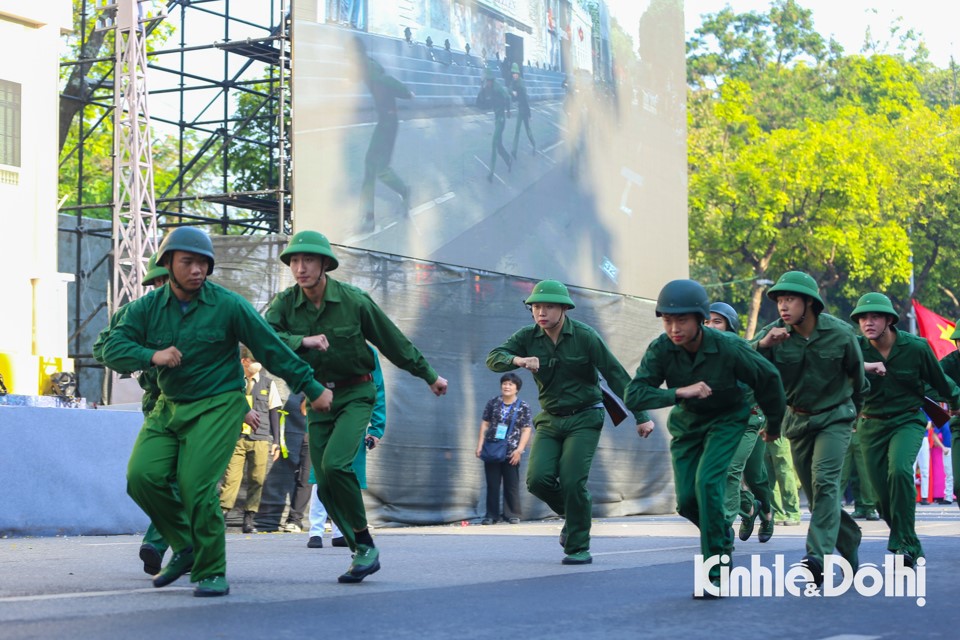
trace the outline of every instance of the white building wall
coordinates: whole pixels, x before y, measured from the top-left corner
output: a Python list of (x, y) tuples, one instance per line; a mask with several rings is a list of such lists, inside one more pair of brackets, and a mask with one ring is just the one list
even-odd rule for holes
[[(0, 61), (0, 79), (21, 84), (20, 167), (0, 165), (0, 272), (4, 278), (4, 306), (0, 319), (0, 373), (16, 380), (14, 393), (38, 394), (40, 358), (67, 358), (66, 280), (73, 276), (57, 273), (57, 201), (59, 70), (60, 54), (63, 49), (61, 35), (71, 27), (71, 0), (1, 0), (0, 5)], [(64, 369), (71, 368), (67, 363), (59, 363)]]
[(574, 3), (571, 24), (571, 52), (572, 62), (576, 70), (585, 70), (592, 75), (593, 71), (592, 46), (592, 22), (590, 16), (578, 3)]

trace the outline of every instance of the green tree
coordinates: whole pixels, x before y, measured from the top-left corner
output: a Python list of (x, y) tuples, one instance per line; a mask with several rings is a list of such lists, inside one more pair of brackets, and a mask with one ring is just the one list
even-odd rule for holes
[(743, 107), (754, 114), (760, 128), (768, 131), (783, 127), (793, 126), (807, 118), (821, 119), (828, 116), (829, 104), (821, 97), (830, 82), (832, 66), (842, 50), (834, 40), (826, 41), (813, 29), (811, 12), (800, 7), (795, 0), (776, 0), (767, 14), (752, 12), (737, 14), (728, 7), (715, 14), (708, 14), (687, 44), (687, 73), (693, 101), (709, 100), (715, 90), (730, 79), (746, 82), (751, 88), (756, 102)]
[[(929, 111), (937, 115), (911, 123), (909, 132), (912, 136), (908, 149), (912, 161), (904, 178), (914, 199), (905, 223), (908, 227), (913, 255), (914, 295), (927, 306), (953, 317), (960, 315), (960, 307), (956, 268), (960, 260), (960, 215), (960, 106), (944, 110)], [(909, 291), (903, 286), (900, 291), (901, 309), (909, 309)]]
[[(290, 154), (290, 140), (285, 138), (283, 150), (280, 146), (279, 106), (279, 93), (276, 79), (268, 79), (263, 82), (252, 85), (245, 91), (236, 94), (235, 124), (232, 132), (235, 140), (231, 155), (232, 189), (239, 191), (251, 191), (275, 189), (280, 186), (279, 159), (281, 151), (288, 159)], [(290, 119), (289, 100), (283, 103), (283, 116), (285, 125), (289, 125)], [(285, 185), (290, 183), (290, 161), (285, 164)]]
[(689, 201), (692, 273), (707, 283), (735, 283), (716, 297), (747, 304), (748, 336), (755, 330), (766, 281), (791, 268), (813, 273), (840, 316), (860, 294), (868, 290), (888, 291), (905, 312), (909, 306), (909, 281), (912, 272), (918, 291), (932, 300), (956, 302), (948, 265), (958, 257), (956, 215), (960, 194), (955, 186), (959, 163), (954, 148), (960, 136), (956, 114), (927, 99), (928, 79), (937, 74), (911, 32), (890, 31), (899, 38), (897, 54), (878, 53), (879, 43), (866, 55), (845, 56), (838, 46), (813, 33), (810, 13), (791, 0), (780, 0), (765, 14), (734, 14), (729, 8), (708, 17), (688, 45), (688, 99)]
[[(115, 34), (112, 30), (96, 30), (98, 11), (90, 0), (73, 0), (74, 30), (65, 36), (67, 50), (61, 70), (61, 93), (59, 109), (60, 143), (59, 195), (62, 207), (82, 204), (103, 206), (83, 210), (86, 216), (105, 219), (112, 219), (113, 181), (113, 133), (112, 110), (114, 87), (113, 65)], [(161, 132), (154, 128), (152, 146), (156, 195), (164, 193), (178, 179), (179, 165), (177, 151), (180, 135)], [(146, 48), (152, 52), (164, 45), (174, 28), (168, 21), (150, 23)], [(196, 147), (196, 137), (188, 133), (183, 138), (188, 154)], [(206, 185), (201, 181), (195, 184), (193, 192), (198, 194)], [(114, 10), (106, 10), (110, 16)]]

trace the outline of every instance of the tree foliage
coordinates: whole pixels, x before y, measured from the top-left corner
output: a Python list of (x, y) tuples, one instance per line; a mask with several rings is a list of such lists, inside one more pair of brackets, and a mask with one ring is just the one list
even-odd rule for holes
[[(61, 70), (61, 93), (59, 109), (60, 144), (59, 194), (61, 207), (75, 205), (105, 205), (100, 208), (83, 210), (86, 216), (105, 219), (112, 218), (113, 182), (113, 132), (112, 109), (114, 89), (114, 63), (115, 31), (97, 29), (97, 10), (91, 0), (73, 0), (74, 31), (65, 36), (67, 50)], [(178, 148), (180, 137), (175, 133), (154, 130), (152, 150), (156, 194), (164, 193), (175, 181), (179, 173)], [(147, 38), (147, 51), (153, 51), (162, 46), (173, 31), (172, 23), (161, 21), (150, 25)], [(196, 146), (194, 136), (186, 135), (183, 141), (188, 154)]]
[(689, 204), (692, 273), (709, 285), (735, 283), (713, 293), (746, 309), (748, 335), (757, 327), (766, 284), (785, 270), (799, 269), (813, 274), (833, 311), (844, 317), (860, 294), (873, 290), (888, 292), (903, 312), (908, 312), (911, 274), (919, 299), (947, 314), (960, 314), (949, 264), (959, 256), (956, 176), (960, 167), (958, 114), (947, 92), (949, 78), (927, 61), (926, 51), (916, 34), (891, 27), (891, 44), (874, 41), (866, 33), (864, 52), (848, 55), (835, 43), (814, 32), (811, 13), (794, 0), (776, 0), (768, 13), (735, 14), (729, 7), (707, 17), (688, 44), (688, 87)]

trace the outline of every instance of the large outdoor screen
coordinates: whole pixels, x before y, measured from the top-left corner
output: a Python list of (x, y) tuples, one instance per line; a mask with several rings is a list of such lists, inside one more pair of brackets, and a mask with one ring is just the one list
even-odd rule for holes
[(681, 0), (618, 0), (583, 3), (578, 0), (419, 0), (401, 3), (384, 0), (298, 0), (294, 5), (293, 68), (294, 227), (323, 231), (333, 243), (538, 279), (555, 278), (574, 285), (653, 298), (666, 280), (687, 276), (684, 31)]

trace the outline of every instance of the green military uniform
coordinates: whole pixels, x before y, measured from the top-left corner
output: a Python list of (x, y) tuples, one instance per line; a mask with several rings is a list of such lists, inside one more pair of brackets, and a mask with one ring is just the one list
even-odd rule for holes
[[(142, 408), (144, 416), (148, 416), (156, 405), (161, 393), (157, 378), (159, 371), (154, 367), (141, 372), (138, 382), (144, 391), (142, 398)], [(160, 557), (164, 556), (169, 545), (151, 520), (142, 540), (142, 545), (147, 544), (155, 548)], [(176, 500), (182, 500), (176, 478), (174, 475), (170, 480), (170, 486)], [(145, 421), (142, 429), (146, 427)]]
[[(384, 437), (386, 421), (386, 409), (385, 384), (378, 354), (374, 349), (370, 348), (374, 361), (374, 367), (371, 372), (376, 392), (375, 399), (369, 424), (366, 430), (366, 436), (373, 436), (380, 440)], [(352, 466), (357, 474), (360, 489), (367, 489), (366, 468), (367, 449), (365, 445), (361, 446)]]
[[(757, 404), (753, 390), (745, 386), (745, 398), (751, 409), (746, 429), (730, 463), (727, 475), (725, 507), (727, 523), (731, 526), (738, 513), (741, 517), (740, 538), (745, 541), (751, 536), (757, 517), (761, 520), (760, 542), (766, 542), (773, 533), (774, 521), (765, 517), (772, 509), (772, 493), (763, 458), (764, 445), (760, 432), (767, 420)], [(740, 325), (739, 318), (734, 308), (724, 302), (713, 302), (709, 308), (710, 313), (719, 315), (726, 320), (728, 333), (737, 336)]]
[[(159, 571), (162, 559), (169, 546), (151, 520), (141, 543), (140, 557), (144, 562), (144, 570), (151, 575)], [(159, 370), (155, 366), (151, 366), (140, 372), (137, 381), (143, 392), (141, 399), (141, 408), (144, 418), (153, 410), (161, 393), (157, 378)], [(92, 354), (95, 360), (102, 362), (102, 350), (107, 338), (119, 322), (126, 310), (126, 305), (116, 311), (111, 318), (107, 328), (100, 333), (92, 348)], [(169, 272), (156, 264), (157, 257), (155, 253), (148, 261), (147, 271), (141, 283), (145, 286), (152, 286), (158, 278), (169, 276)], [(171, 488), (179, 500), (179, 492), (176, 483), (176, 478), (171, 478)], [(151, 547), (156, 555), (144, 549), (144, 545)]]
[[(940, 361), (941, 366), (944, 372), (955, 384), (960, 385), (960, 351), (953, 351), (942, 358)], [(951, 455), (952, 460), (954, 484), (953, 491), (954, 495), (960, 496), (960, 453)], [(960, 436), (960, 416), (955, 416), (950, 421), (951, 435), (955, 443)], [(956, 328), (951, 336), (951, 340), (960, 340), (960, 328)], [(946, 491), (949, 492), (951, 488), (947, 486)]]
[(797, 474), (794, 467), (789, 442), (786, 438), (780, 437), (773, 442), (763, 442), (764, 452), (764, 461), (768, 476), (771, 482), (771, 504), (774, 514), (775, 521), (779, 524), (799, 524), (801, 519)]
[[(126, 313), (104, 343), (101, 362), (119, 372), (149, 369), (154, 353), (174, 345), (182, 354), (180, 366), (160, 368), (158, 382), (162, 393), (136, 441), (128, 467), (128, 493), (147, 514), (174, 550), (173, 573), (160, 572), (170, 579), (154, 580), (155, 586), (164, 586), (190, 568), (192, 583), (226, 575), (224, 523), (218, 502), (217, 485), (231, 457), (248, 405), (244, 396), (244, 378), (237, 345), (242, 342), (273, 372), (282, 377), (295, 391), (304, 390), (308, 398), (317, 398), (322, 391), (309, 366), (288, 349), (244, 298), (207, 280), (190, 302), (179, 302), (168, 284), (129, 304)], [(184, 226), (167, 235), (158, 253), (162, 262), (166, 244), (172, 250), (194, 251), (177, 242), (203, 232)], [(212, 245), (206, 238), (206, 247), (193, 252), (208, 256), (213, 271)], [(170, 478), (176, 476), (183, 500), (170, 491)], [(197, 595), (223, 595), (228, 589), (213, 593), (197, 591)]]
[(767, 419), (757, 404), (752, 390), (746, 389), (745, 393), (747, 404), (751, 407), (745, 430), (731, 460), (726, 479), (725, 513), (728, 524), (732, 524), (738, 514), (742, 518), (741, 540), (749, 539), (752, 532), (755, 519), (759, 517), (764, 523), (764, 529), (772, 533), (773, 519), (765, 523), (765, 514), (772, 512), (772, 491), (763, 458), (764, 447), (761, 432)]
[[(743, 485), (735, 495), (739, 495), (739, 512), (742, 518), (748, 518), (750, 511), (756, 507), (756, 502), (760, 502), (759, 513), (762, 528), (765, 523), (769, 535), (772, 531), (775, 519), (773, 515), (773, 496), (772, 479), (768, 473), (765, 461), (765, 443), (761, 435), (766, 419), (761, 409), (754, 404), (751, 410), (751, 415), (748, 423), (747, 432), (753, 430), (757, 432), (756, 437), (752, 438), (753, 444), (748, 453), (742, 472)], [(765, 522), (765, 516), (769, 512), (772, 518), (769, 522)]]
[[(866, 362), (882, 362), (886, 369), (885, 375), (868, 374), (870, 389), (865, 398), (858, 430), (870, 480), (875, 487), (880, 515), (890, 528), (887, 547), (890, 552), (908, 555), (907, 565), (924, 553), (915, 529), (916, 489), (914, 478), (914, 465), (926, 432), (927, 417), (921, 409), (927, 384), (955, 410), (960, 406), (960, 389), (944, 372), (925, 339), (900, 331), (892, 324), (887, 330), (894, 334), (895, 340), (887, 357), (883, 356), (865, 336), (857, 337)], [(881, 313), (894, 317), (894, 325), (899, 317), (887, 298), (881, 294), (871, 293), (862, 297), (851, 315), (855, 322), (860, 315), (870, 312)]]
[(864, 450), (861, 444), (859, 431), (855, 429), (851, 435), (851, 439), (845, 456), (840, 480), (841, 494), (845, 491), (846, 487), (850, 484), (855, 506), (853, 514), (854, 518), (864, 518), (870, 520), (876, 520), (880, 518), (876, 515), (877, 499), (868, 473)]
[(495, 128), (492, 143), (491, 157), (489, 169), (488, 180), (492, 180), (495, 169), (498, 152), (509, 168), (513, 165), (511, 159), (503, 145), (502, 137), (505, 126), (506, 118), (510, 108), (510, 97), (506, 89), (496, 81), (492, 70), (488, 69), (484, 73), (485, 83), (478, 94), (476, 101), (476, 107), (483, 109), (493, 109), (495, 116)]
[[(333, 390), (333, 403), (330, 411), (324, 414), (308, 409), (307, 422), (311, 460), (316, 475), (318, 496), (343, 534), (350, 548), (357, 551), (355, 532), (367, 529), (367, 520), (360, 487), (353, 464), (363, 443), (374, 405), (376, 390), (371, 374), (375, 367), (374, 356), (367, 343), (375, 345), (381, 354), (398, 367), (432, 385), (439, 377), (420, 352), (366, 293), (358, 288), (327, 277), (323, 304), (318, 309), (305, 295), (298, 284), (279, 293), (271, 302), (265, 316), (267, 321), (291, 349), (301, 355), (315, 370), (315, 377)], [(327, 335), (330, 349), (324, 351), (302, 348), (303, 338), (320, 334)], [(287, 256), (298, 251), (292, 242), (284, 252)]]
[[(161, 393), (157, 378), (159, 371), (155, 366), (151, 366), (141, 372), (137, 379), (138, 383), (144, 392), (141, 399), (141, 407), (144, 417), (148, 416), (155, 406)], [(142, 540), (142, 545), (152, 545), (161, 559), (169, 547), (165, 540), (151, 520)], [(107, 338), (123, 316), (127, 307), (123, 306), (113, 316), (107, 328), (99, 334), (98, 338), (93, 347), (92, 354), (97, 361), (102, 361), (102, 350)], [(171, 489), (179, 496), (175, 476), (171, 481)], [(151, 568), (159, 570), (159, 566), (151, 564)], [(146, 422), (142, 428), (146, 427)]]
[[(811, 520), (806, 542), (807, 556), (814, 558), (822, 565), (824, 557), (835, 549), (856, 569), (859, 565), (858, 549), (862, 534), (859, 527), (849, 514), (842, 509), (839, 482), (844, 457), (850, 438), (853, 423), (862, 405), (866, 384), (862, 356), (851, 327), (834, 316), (820, 312), (813, 331), (807, 339), (795, 332), (787, 340), (769, 348), (759, 348), (759, 341), (775, 327), (788, 327), (781, 319), (764, 327), (752, 341), (763, 356), (775, 364), (782, 378), (789, 408), (783, 423), (783, 435), (790, 440), (794, 464), (811, 509)], [(774, 300), (776, 293), (795, 291), (774, 286), (767, 292)]]
[[(725, 514), (726, 480), (731, 461), (747, 427), (751, 409), (744, 386), (754, 389), (758, 403), (768, 418), (767, 432), (778, 434), (785, 407), (784, 393), (776, 370), (739, 337), (704, 326), (700, 346), (694, 354), (673, 343), (664, 332), (650, 344), (626, 393), (626, 405), (634, 410), (652, 409), (674, 405), (669, 415), (667, 426), (672, 438), (670, 445), (679, 513), (700, 529), (701, 550), (705, 558), (730, 554), (733, 549), (733, 534)], [(703, 318), (710, 317), (706, 293), (697, 282), (680, 280), (668, 283), (661, 292), (657, 307), (658, 314), (698, 314)], [(713, 391), (709, 397), (701, 399), (677, 399), (676, 389), (703, 382)], [(676, 291), (686, 295), (692, 304), (679, 306), (664, 304)], [(711, 570), (710, 579), (715, 582), (719, 579), (720, 566)], [(660, 388), (665, 381), (667, 388)]]
[[(371, 415), (370, 422), (366, 430), (364, 440), (365, 445), (366, 436), (373, 436), (379, 440), (384, 437), (386, 421), (386, 409), (385, 386), (379, 358), (375, 350), (371, 346), (371, 351), (374, 356), (374, 368), (371, 373), (376, 392), (376, 397)], [(366, 472), (366, 464), (367, 450), (366, 446), (361, 446), (353, 462), (353, 468), (356, 473), (360, 489), (367, 489)], [(314, 467), (311, 466), (309, 478), (309, 484), (317, 484)]]
[[(592, 497), (586, 485), (604, 421), (602, 398), (597, 372), (601, 372), (612, 392), (622, 399), (629, 375), (593, 328), (565, 315), (556, 344), (538, 325), (525, 326), (488, 354), (486, 364), (490, 370), (500, 373), (518, 369), (512, 360), (516, 357), (538, 357), (540, 366), (533, 376), (538, 388), (541, 411), (533, 419), (535, 434), (528, 465), (526, 482), (529, 491), (565, 519), (564, 532), (560, 539), (571, 565), (589, 562)], [(561, 304), (574, 308), (565, 286), (555, 281), (544, 281), (536, 285), (526, 304), (542, 303)], [(639, 424), (649, 420), (645, 413), (638, 411), (633, 414)]]

